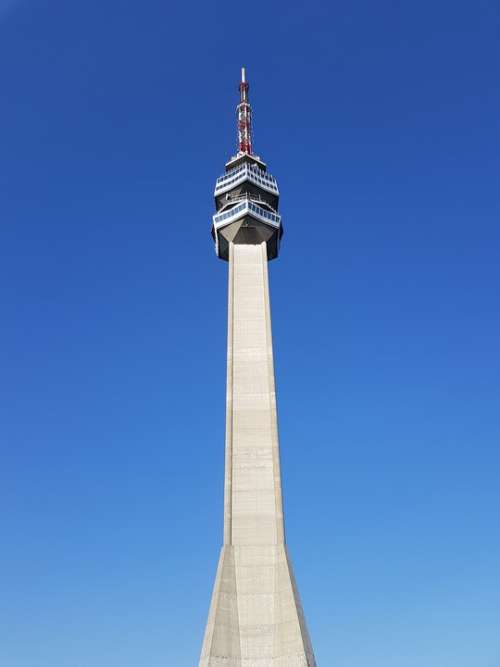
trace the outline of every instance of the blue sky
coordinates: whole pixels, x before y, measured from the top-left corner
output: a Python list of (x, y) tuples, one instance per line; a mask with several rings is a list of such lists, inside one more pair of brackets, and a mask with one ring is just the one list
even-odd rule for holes
[(500, 667), (500, 507), (499, 123), (500, 99), (498, 80), (500, 10), (497, 2), (377, 2), (197, 3), (24, 0), (0, 3), (0, 438), (1, 444), (0, 665), (9, 667), (190, 667), (197, 664), (222, 533), (227, 265), (216, 259), (209, 233), (214, 182), (235, 147), (234, 113), (240, 65), (247, 65), (254, 108), (254, 144), (280, 183), (285, 230), (281, 256), (270, 268), (287, 535), (320, 667)]

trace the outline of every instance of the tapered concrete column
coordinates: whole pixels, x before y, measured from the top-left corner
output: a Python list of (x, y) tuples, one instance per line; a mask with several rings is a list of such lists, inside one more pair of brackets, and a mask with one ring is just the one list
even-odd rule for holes
[(229, 248), (229, 277), (226, 448), (224, 527), (224, 539), (199, 667), (314, 667), (315, 662), (285, 544), (279, 454), (266, 245), (231, 244)]
[(273, 358), (266, 248), (266, 243), (259, 245), (230, 245), (228, 321), (226, 457), (225, 544), (241, 545), (274, 544), (284, 543), (284, 534)]

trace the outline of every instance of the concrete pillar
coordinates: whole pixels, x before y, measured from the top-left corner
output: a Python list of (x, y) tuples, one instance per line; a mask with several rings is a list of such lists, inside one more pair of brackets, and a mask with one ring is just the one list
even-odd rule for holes
[(219, 563), (199, 667), (315, 667), (315, 662), (290, 562), (285, 545), (273, 359), (266, 245), (231, 244), (229, 250), (229, 275), (226, 442), (224, 521), (224, 542)]

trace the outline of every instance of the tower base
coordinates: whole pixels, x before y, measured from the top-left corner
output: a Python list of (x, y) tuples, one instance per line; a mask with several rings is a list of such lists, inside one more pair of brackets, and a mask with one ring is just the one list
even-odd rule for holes
[(315, 661), (292, 569), (285, 544), (270, 546), (224, 546), (221, 552), (199, 667), (316, 667)]

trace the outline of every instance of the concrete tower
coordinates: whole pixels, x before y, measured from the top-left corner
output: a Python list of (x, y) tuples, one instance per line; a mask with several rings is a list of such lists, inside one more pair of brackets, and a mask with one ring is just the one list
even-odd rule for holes
[(240, 86), (240, 103), (237, 108), (239, 151), (226, 165), (225, 174), (217, 180), (215, 190), (216, 213), (213, 217), (212, 233), (218, 257), (229, 262), (227, 377), (224, 537), (199, 666), (204, 667), (312, 667), (316, 665), (285, 541), (283, 514), (267, 262), (278, 256), (282, 233), (281, 218), (277, 211), (279, 195), (276, 180), (267, 171), (265, 163), (252, 152), (251, 109), (248, 99), (249, 88), (243, 68)]

